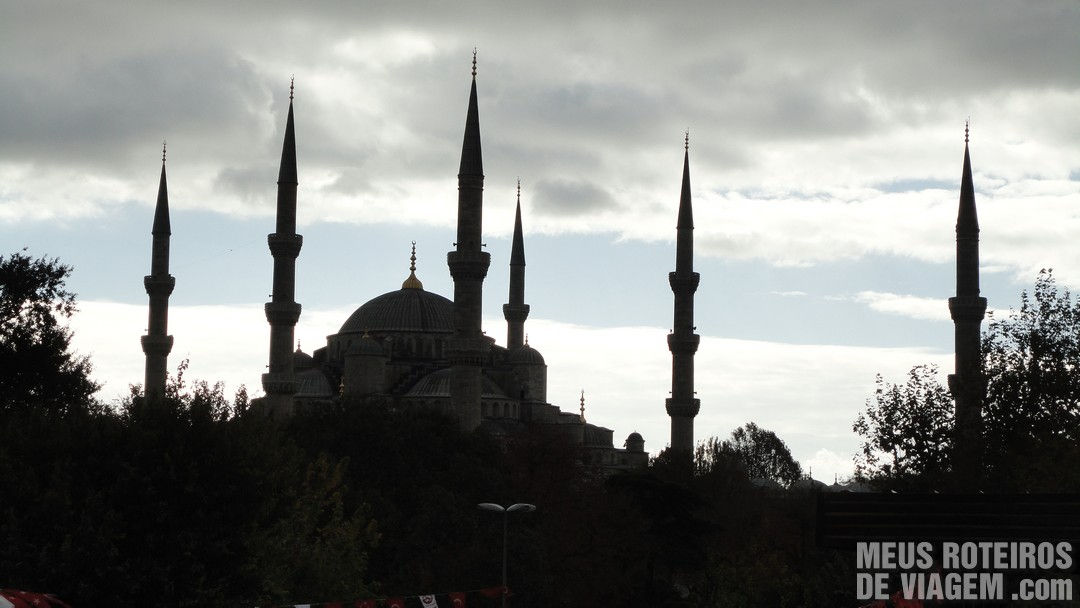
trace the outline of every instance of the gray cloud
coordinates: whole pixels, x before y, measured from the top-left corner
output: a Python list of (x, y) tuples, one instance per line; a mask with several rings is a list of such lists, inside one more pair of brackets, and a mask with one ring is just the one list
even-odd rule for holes
[(543, 180), (534, 185), (533, 206), (538, 215), (557, 216), (579, 216), (617, 208), (617, 203), (610, 193), (591, 183), (581, 181)]
[(212, 153), (215, 141), (258, 131), (269, 99), (250, 65), (224, 49), (194, 49), (175, 52), (135, 53), (105, 63), (91, 57), (79, 57), (74, 63), (52, 71), (36, 72), (0, 70), (0, 88), (6, 91), (6, 110), (0, 114), (0, 159), (98, 166), (131, 154), (133, 148), (141, 149), (149, 140), (157, 140), (177, 133), (187, 140), (202, 142), (200, 147)]
[(213, 187), (215, 191), (234, 195), (245, 204), (254, 207), (270, 208), (275, 193), (271, 186), (272, 182), (276, 177), (278, 166), (267, 163), (253, 165), (224, 167), (215, 177)]
[[(339, 219), (351, 196), (363, 200), (365, 221), (411, 221), (432, 215), (416, 201), (451, 205), (465, 111), (471, 48), (481, 49), (478, 82), (489, 201), (495, 216), (512, 206), (513, 178), (522, 176), (548, 231), (612, 229), (649, 238), (664, 238), (627, 223), (664, 216), (676, 202), (682, 129), (690, 127), (693, 185), (704, 193), (742, 193), (762, 199), (861, 200), (867, 188), (916, 193), (952, 184), (958, 172), (958, 142), (962, 119), (973, 112), (981, 143), (976, 170), (1003, 183), (1022, 177), (1077, 175), (1080, 121), (1071, 111), (1079, 97), (1080, 9), (1070, 2), (1017, 3), (1012, 0), (943, 3), (685, 2), (677, 9), (653, 3), (558, 3), (521, 7), (473, 2), (241, 3), (130, 4), (117, 1), (65, 6), (37, 3), (10, 12), (0, 28), (0, 84), (7, 102), (0, 120), (0, 171), (30, 165), (33, 181), (7, 183), (6, 218), (49, 216), (24, 212), (79, 193), (77, 186), (49, 191), (54, 176), (99, 178), (94, 205), (107, 210), (112, 183), (140, 192), (158, 140), (167, 136), (176, 158), (176, 188), (188, 187), (187, 204), (246, 214), (273, 185), (284, 120), (288, 74), (297, 74), (297, 137), (307, 218)], [(735, 218), (717, 252), (747, 249), (741, 239), (773, 239), (775, 233), (747, 230), (748, 215)], [(835, 240), (819, 239), (783, 256), (790, 263), (837, 257)], [(828, 232), (809, 217), (800, 220), (800, 231)], [(858, 257), (866, 246), (845, 244), (840, 257)], [(759, 248), (782, 252), (788, 245), (770, 240)], [(607, 215), (617, 208), (622, 225), (612, 226)], [(374, 217), (395, 208), (394, 219)]]

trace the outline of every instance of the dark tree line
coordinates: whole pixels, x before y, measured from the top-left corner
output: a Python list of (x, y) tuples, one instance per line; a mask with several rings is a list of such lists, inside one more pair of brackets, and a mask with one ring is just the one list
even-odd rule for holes
[[(186, 381), (182, 363), (162, 403), (145, 403), (136, 388), (124, 402), (106, 406), (94, 401), (89, 360), (72, 355), (64, 319), (74, 312), (74, 297), (62, 286), (69, 269), (55, 261), (18, 254), (0, 260), (0, 357), (4, 357), (0, 396), (0, 572), (5, 586), (55, 593), (76, 607), (276, 605), (477, 589), (501, 583), (502, 522), (498, 515), (476, 510), (478, 502), (530, 502), (540, 509), (510, 520), (509, 573), (513, 606), (833, 606), (850, 581), (812, 543), (812, 502), (807, 491), (775, 489), (790, 485), (800, 472), (783, 442), (767, 430), (748, 424), (723, 441), (704, 442), (689, 473), (662, 453), (647, 470), (610, 476), (588, 466), (562, 435), (537, 428), (501, 443), (488, 435), (462, 432), (454, 421), (434, 412), (400, 412), (377, 400), (337, 404), (278, 421), (268, 418), (242, 393), (227, 399), (220, 385)], [(750, 482), (759, 477), (775, 480), (774, 490)]]

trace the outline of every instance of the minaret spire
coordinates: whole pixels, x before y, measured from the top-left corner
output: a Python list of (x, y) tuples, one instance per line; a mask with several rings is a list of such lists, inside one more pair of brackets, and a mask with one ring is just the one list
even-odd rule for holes
[(949, 376), (949, 387), (955, 401), (954, 471), (960, 484), (970, 491), (978, 490), (981, 475), (982, 431), (982, 409), (985, 393), (981, 348), (981, 324), (987, 305), (987, 299), (980, 296), (979, 279), (979, 230), (968, 146), (969, 126), (965, 123), (965, 146), (956, 230), (956, 296), (949, 299), (949, 309), (954, 322), (955, 342), (955, 373)]
[(458, 178), (457, 239), (454, 250), (448, 253), (448, 264), (454, 283), (454, 337), (448, 342), (447, 353), (451, 366), (451, 404), (463, 427), (470, 430), (479, 426), (481, 419), (481, 367), (486, 359), (489, 345), (481, 330), (482, 285), (490, 263), (490, 255), (481, 249), (483, 193), (483, 171), (475, 72), (475, 49), (473, 71)]
[(689, 139), (687, 131), (684, 141), (684, 161), (681, 194), (678, 215), (676, 253), (676, 270), (669, 274), (669, 283), (674, 295), (674, 314), (673, 331), (668, 336), (668, 345), (672, 355), (672, 382), (671, 397), (666, 400), (666, 409), (671, 419), (671, 449), (680, 453), (682, 457), (691, 457), (694, 448), (693, 421), (700, 408), (700, 401), (695, 397), (694, 384), (694, 356), (698, 348), (700, 337), (694, 331), (693, 311), (694, 297), (700, 278), (699, 273), (693, 271), (693, 223), (688, 154)]
[(296, 233), (297, 176), (293, 105), (294, 80), (290, 82), (290, 99), (278, 178), (276, 231), (268, 235), (268, 244), (274, 260), (272, 300), (265, 305), (265, 313), (271, 328), (268, 372), (261, 377), (269, 410), (277, 415), (291, 412), (293, 405), (292, 399), (297, 387), (294, 375), (292, 346), (295, 326), (302, 308), (295, 300), (295, 261), (302, 246), (302, 237)]
[(146, 357), (144, 386), (145, 396), (148, 402), (158, 402), (164, 396), (167, 372), (167, 359), (173, 345), (173, 337), (168, 334), (168, 300), (175, 286), (175, 278), (169, 274), (169, 264), (171, 229), (170, 223), (165, 160), (165, 144), (163, 141), (160, 181), (152, 229), (151, 273), (144, 277), (144, 286), (149, 298), (148, 330), (141, 340), (142, 348)]
[(503, 306), (504, 317), (508, 323), (507, 349), (511, 351), (521, 347), (524, 343), (524, 322), (529, 314), (530, 308), (524, 301), (525, 273), (525, 261), (520, 199), (521, 187), (519, 178), (517, 186), (517, 201), (513, 236), (510, 260), (510, 271), (508, 303)]
[(422, 282), (417, 278), (415, 273), (416, 269), (416, 242), (412, 240), (412, 248), (410, 258), (410, 274), (402, 284), (402, 289), (423, 289)]
[(483, 178), (483, 169), (481, 143), (479, 124), (476, 82), (476, 53), (474, 49), (471, 87), (470, 91), (459, 172), (459, 177), (466, 176)]

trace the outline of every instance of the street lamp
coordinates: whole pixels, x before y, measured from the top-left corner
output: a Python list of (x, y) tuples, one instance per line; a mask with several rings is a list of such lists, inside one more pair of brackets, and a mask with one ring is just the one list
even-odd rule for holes
[(499, 512), (503, 513), (503, 529), (504, 535), (502, 569), (502, 607), (506, 608), (506, 600), (508, 591), (507, 584), (507, 528), (508, 514), (516, 512), (531, 512), (536, 510), (536, 506), (531, 504), (521, 503), (517, 503), (505, 508), (499, 504), (491, 503), (481, 503), (477, 505), (479, 509), (483, 510)]

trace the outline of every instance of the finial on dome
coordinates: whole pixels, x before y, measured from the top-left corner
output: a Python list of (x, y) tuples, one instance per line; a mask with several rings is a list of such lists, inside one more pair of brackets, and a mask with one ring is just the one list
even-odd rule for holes
[(298, 352), (301, 351), (301, 343), (299, 339), (297, 341), (297, 345), (296, 349)]
[(472, 67), (472, 75), (475, 80), (477, 73), (477, 49), (475, 46), (473, 50)]
[(969, 144), (969, 132), (970, 118), (968, 118), (965, 122), (965, 144)]
[(162, 161), (163, 165), (165, 164), (166, 160), (166, 141), (167, 140), (163, 139), (162, 154)]
[(519, 176), (517, 179), (517, 203), (520, 204), (521, 185), (521, 181)]
[(293, 101), (294, 93), (295, 75), (292, 75), (290, 81), (290, 94), (289, 98), (291, 103)]
[(524, 343), (527, 347), (529, 345), (528, 336), (527, 332), (525, 335), (525, 338)]
[(688, 152), (689, 142), (689, 129), (686, 129), (684, 139), (684, 150)]
[(585, 415), (585, 399), (584, 392), (583, 388), (581, 392), (580, 403), (580, 416), (581, 422), (586, 422)]
[(410, 258), (410, 274), (402, 284), (402, 289), (423, 289), (423, 286), (420, 280), (415, 276), (416, 266), (416, 241), (411, 241), (412, 247)]

